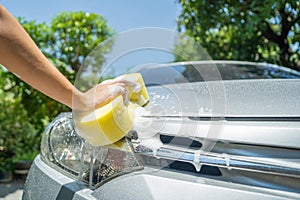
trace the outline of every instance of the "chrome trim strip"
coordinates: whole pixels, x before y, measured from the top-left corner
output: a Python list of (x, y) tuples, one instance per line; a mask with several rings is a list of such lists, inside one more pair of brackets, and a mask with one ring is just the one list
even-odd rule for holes
[(252, 121), (265, 122), (288, 122), (292, 121), (292, 122), (296, 121), (296, 122), (300, 121), (300, 116), (288, 116), (290, 117), (284, 116), (278, 116), (280, 117), (274, 116), (263, 116), (259, 117), (253, 116), (208, 116), (190, 116), (184, 115), (180, 116), (164, 115), (166, 116), (158, 115), (143, 115), (139, 117), (148, 118), (152, 118), (157, 119), (158, 117), (163, 119), (170, 118), (176, 118), (180, 119), (184, 117), (186, 117), (191, 120), (196, 121), (235, 121), (239, 122), (242, 121), (242, 122), (247, 121), (254, 122)]
[(143, 155), (152, 156), (157, 158), (161, 158), (178, 161), (192, 163), (196, 168), (200, 165), (206, 165), (227, 168), (228, 170), (235, 169), (265, 173), (300, 178), (300, 168), (292, 167), (276, 163), (273, 163), (268, 160), (250, 158), (243, 156), (237, 156), (226, 154), (215, 153), (193, 150), (186, 151), (174, 149), (169, 144), (168, 147), (161, 147), (154, 151), (149, 148), (138, 143), (133, 143), (135, 153)]

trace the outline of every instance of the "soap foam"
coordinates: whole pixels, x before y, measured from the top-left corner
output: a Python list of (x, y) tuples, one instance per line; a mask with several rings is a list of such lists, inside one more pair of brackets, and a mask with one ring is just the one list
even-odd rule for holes
[(157, 150), (163, 146), (163, 143), (162, 143), (158, 134), (155, 135), (149, 138), (139, 138), (140, 140), (140, 145), (144, 146), (152, 150), (153, 154), (153, 156), (156, 156)]
[(153, 119), (149, 117), (142, 117), (145, 116), (149, 116), (150, 114), (150, 112), (145, 110), (143, 107), (137, 107), (135, 110), (135, 114), (133, 126), (133, 129), (136, 130), (139, 138), (149, 138), (153, 136), (157, 133), (152, 127), (152, 121)]

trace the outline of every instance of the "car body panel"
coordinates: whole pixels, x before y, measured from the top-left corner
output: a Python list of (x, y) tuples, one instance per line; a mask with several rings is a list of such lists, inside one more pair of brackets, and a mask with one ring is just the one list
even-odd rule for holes
[[(192, 80), (188, 83), (186, 79), (177, 79), (184, 70), (183, 65), (211, 65), (210, 61), (194, 62), (174, 63), (143, 68), (140, 72), (142, 73), (149, 92), (150, 100), (149, 104), (145, 107), (146, 111), (141, 117), (149, 120), (156, 129), (150, 130), (153, 136), (162, 141), (161, 136), (187, 139), (192, 142), (200, 143), (199, 148), (193, 149), (188, 145), (183, 147), (173, 143), (163, 144), (172, 153), (181, 150), (188, 152), (192, 159), (187, 162), (182, 161), (177, 165), (177, 160), (158, 157), (157, 151), (150, 151), (149, 155), (144, 155), (132, 147), (135, 156), (142, 157), (144, 166), (142, 170), (115, 177), (106, 182), (89, 186), (79, 180), (74, 174), (70, 175), (65, 165), (59, 165), (53, 156), (48, 160), (40, 155), (36, 157), (28, 175), (23, 194), (23, 200), (48, 199), (153, 199), (252, 199), (300, 199), (299, 173), (300, 169), (300, 103), (299, 99), (300, 89), (300, 79), (286, 79), (291, 78), (300, 78), (300, 73), (295, 71), (273, 65), (230, 61), (219, 61), (215, 62), (226, 80), (217, 81), (213, 78), (205, 82), (198, 82), (197, 76), (190, 76)], [(215, 163), (210, 165), (198, 163), (203, 155), (209, 154)], [(158, 69), (168, 70), (171, 66), (174, 77), (166, 78), (166, 74), (152, 71)], [(221, 70), (228, 65), (234, 65), (234, 69), (227, 73)], [(230, 165), (240, 158), (242, 166), (234, 168)], [(58, 144), (65, 135), (58, 135), (53, 145)], [(248, 70), (249, 66), (249, 76), (245, 77), (241, 76), (240, 72)], [(237, 70), (239, 71), (231, 81), (229, 75)], [(206, 142), (212, 145), (210, 149), (202, 149)], [(84, 173), (89, 174), (95, 170), (91, 167)], [(278, 173), (272, 173), (271, 167), (277, 168)], [(215, 173), (205, 172), (206, 166)], [(67, 113), (65, 117), (72, 119), (71, 113)], [(134, 136), (128, 136), (131, 140), (133, 145)], [(47, 153), (52, 150), (47, 145)], [(74, 129), (73, 139), (77, 137)], [(49, 138), (43, 138), (46, 144)], [(240, 78), (246, 78), (247, 80), (236, 80)], [(255, 80), (249, 80), (254, 77), (259, 78)], [(69, 124), (70, 131), (74, 128)], [(51, 131), (51, 125), (46, 131)], [(269, 68), (266, 72), (263, 67)], [(200, 170), (195, 169), (198, 165)], [(255, 73), (257, 68), (259, 73)], [(73, 146), (68, 152), (72, 151)]]
[[(233, 142), (283, 147), (294, 148), (300, 148), (300, 103), (299, 99), (300, 89), (300, 79), (289, 80), (277, 79), (271, 79), (269, 80), (261, 80), (225, 81), (221, 83), (210, 82), (209, 84), (201, 82), (197, 83), (189, 83), (173, 84), (161, 86), (152, 86), (148, 88), (150, 98), (150, 102), (145, 109), (149, 111), (142, 116), (150, 120), (153, 127), (159, 127), (153, 133), (160, 132), (171, 135), (204, 138), (214, 140), (229, 141)], [(224, 98), (213, 103), (212, 96), (217, 98), (221, 87), (224, 91)], [(215, 103), (224, 104), (220, 107), (214, 108)], [(150, 110), (154, 107), (158, 107), (158, 109)]]
[[(270, 79), (266, 80), (245, 80), (209, 82), (209, 83), (200, 82), (194, 83), (189, 83), (173, 84), (161, 86), (153, 86), (148, 88), (150, 99), (150, 104), (158, 104), (164, 108), (165, 113), (162, 114), (165, 116), (202, 116), (221, 115), (221, 117), (278, 117), (285, 118), (300, 117), (300, 103), (299, 99), (300, 91), (300, 79), (289, 80), (281, 79)], [(214, 107), (214, 102), (224, 104), (223, 107), (218, 110)], [(213, 100), (221, 95), (226, 95), (220, 100)], [(189, 104), (191, 102), (199, 103), (197, 105)], [(151, 113), (152, 116), (157, 116), (157, 113)], [(177, 104), (180, 99), (181, 105)], [(218, 113), (218, 111), (223, 111), (223, 113)]]
[(76, 199), (93, 199), (93, 197), (89, 194), (93, 192), (86, 186), (86, 185), (67, 176), (54, 169), (42, 161), (39, 154), (35, 159), (32, 165), (26, 181), (23, 195), (23, 199), (27, 200), (55, 199), (59, 200), (60, 199), (73, 199), (76, 195)]
[(95, 190), (89, 189), (89, 187), (60, 173), (47, 165), (37, 156), (29, 173), (24, 191), (23, 198), (25, 200), (55, 199), (59, 200), (64, 199), (83, 200), (108, 199), (129, 199), (133, 200), (138, 199), (163, 199), (161, 200), (170, 199), (195, 199), (204, 198), (208, 200), (213, 199), (224, 199), (224, 197), (234, 200), (243, 199), (283, 200), (300, 198), (300, 194), (286, 192), (264, 188), (256, 187), (233, 183), (215, 180), (203, 177), (199, 177), (186, 173), (180, 173), (170, 170), (161, 170), (153, 168), (146, 168), (142, 171), (129, 174), (119, 177), (107, 183)]

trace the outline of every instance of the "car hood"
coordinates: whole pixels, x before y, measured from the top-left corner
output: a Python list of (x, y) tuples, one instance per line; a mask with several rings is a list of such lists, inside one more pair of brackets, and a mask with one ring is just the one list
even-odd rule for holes
[(225, 81), (216, 81), (163, 85), (148, 87), (150, 99), (149, 104), (145, 107), (148, 111), (147, 115), (152, 116), (165, 116), (180, 117), (184, 116), (193, 117), (234, 117), (245, 118), (249, 117), (262, 118), (286, 118), (293, 120), (300, 117), (300, 80), (293, 80), (273, 79), (271, 80), (247, 80)]

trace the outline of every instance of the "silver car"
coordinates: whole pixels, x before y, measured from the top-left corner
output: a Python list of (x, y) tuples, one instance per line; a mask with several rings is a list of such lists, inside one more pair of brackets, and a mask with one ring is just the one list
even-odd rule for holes
[(23, 196), (24, 200), (61, 199), (67, 200), (98, 199), (244, 199), (300, 199), (300, 73), (286, 68), (268, 64), (231, 61), (200, 61), (148, 66), (134, 69), (142, 74), (150, 96), (150, 101), (139, 118), (144, 127), (137, 126), (123, 139), (115, 144), (102, 147), (93, 147), (86, 143), (77, 135), (71, 113), (63, 113), (51, 122), (43, 135), (40, 154), (35, 159), (26, 181)]

